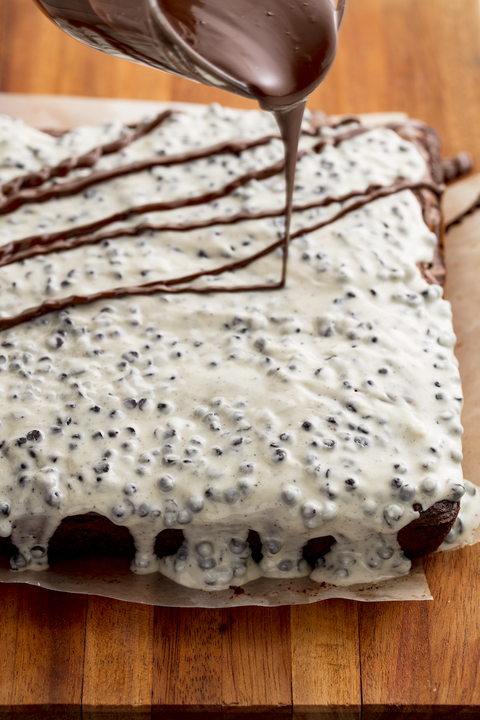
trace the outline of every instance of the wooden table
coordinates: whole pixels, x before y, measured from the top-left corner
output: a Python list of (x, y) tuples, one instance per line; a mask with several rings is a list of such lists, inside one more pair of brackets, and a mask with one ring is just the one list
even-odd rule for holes
[[(461, 552), (429, 558), (424, 565), (435, 602), (365, 604), (343, 601), (274, 609), (186, 610), (153, 608), (93, 597), (66, 595), (24, 586), (0, 586), (0, 717), (43, 718), (182, 718), (192, 715), (238, 718), (267, 717), (373, 719), (480, 717), (480, 690), (476, 684), (480, 655), (480, 545)], [(337, 62), (325, 83), (312, 97), (309, 106), (336, 113), (401, 110), (435, 125), (443, 137), (445, 154), (469, 149), (480, 167), (480, 26), (477, 0), (348, 0)], [(248, 101), (102, 55), (83, 47), (54, 28), (28, 0), (0, 0), (0, 91), (69, 94), (199, 102), (217, 101), (248, 108)], [(465, 474), (478, 483), (480, 454), (468, 429), (465, 435)], [(462, 364), (463, 346), (456, 351)]]

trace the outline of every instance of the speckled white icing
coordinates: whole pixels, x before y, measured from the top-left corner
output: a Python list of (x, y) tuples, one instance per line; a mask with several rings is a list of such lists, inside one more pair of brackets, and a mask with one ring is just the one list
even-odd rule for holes
[[(0, 335), (0, 513), (0, 536), (11, 536), (19, 551), (11, 563), (14, 569), (47, 567), (47, 542), (64, 517), (95, 511), (130, 529), (137, 551), (131, 568), (136, 572), (160, 572), (186, 586), (211, 590), (242, 584), (261, 575), (282, 578), (309, 575), (316, 581), (344, 585), (404, 575), (411, 567), (396, 540), (397, 531), (419, 516), (414, 503), (425, 509), (442, 499), (462, 500), (461, 517), (447, 540), (461, 545), (480, 516), (478, 492), (462, 479), (460, 410), (462, 402), (449, 303), (442, 299), (442, 289), (425, 283), (415, 263), (431, 261), (436, 239), (423, 222), (419, 202), (408, 190), (375, 202), (293, 242), (286, 290), (229, 294), (129, 297), (69, 309), (14, 328)], [(0, 268), (0, 315), (12, 315), (43, 300), (172, 277), (238, 260), (275, 241), (282, 234), (283, 219), (273, 218), (186, 232), (158, 232), (44, 256)], [(160, 167), (95, 186), (74, 197), (25, 206), (0, 218), (0, 243), (89, 222), (136, 203), (198, 195), (252, 169), (272, 164), (283, 156), (280, 140), (265, 146), (172, 167)], [(372, 183), (390, 184), (399, 176), (416, 182), (425, 175), (425, 164), (415, 148), (389, 129), (376, 129), (338, 145), (304, 156), (298, 165), (294, 203), (365, 189)], [(96, 168), (112, 167), (157, 153), (174, 153), (236, 137), (257, 137), (276, 131), (272, 117), (259, 112), (243, 113), (213, 106), (194, 118), (177, 114), (122, 152), (102, 158)], [(119, 137), (120, 124), (79, 129), (57, 140), (8, 118), (0, 118), (0, 182)], [(131, 218), (126, 225), (148, 220), (177, 222), (283, 206), (285, 181), (279, 176), (260, 182), (254, 181), (217, 202)], [(282, 256), (277, 252), (238, 272), (201, 280), (201, 284), (248, 284), (278, 279)], [(157, 558), (152, 551), (157, 534), (167, 528), (183, 529), (185, 541), (174, 557)], [(302, 548), (310, 538), (332, 535), (337, 542), (315, 569), (302, 558)], [(339, 203), (293, 215), (292, 231), (336, 214)], [(263, 560), (254, 563), (246, 539), (249, 528), (261, 533)], [(304, 149), (319, 140), (303, 136)]]

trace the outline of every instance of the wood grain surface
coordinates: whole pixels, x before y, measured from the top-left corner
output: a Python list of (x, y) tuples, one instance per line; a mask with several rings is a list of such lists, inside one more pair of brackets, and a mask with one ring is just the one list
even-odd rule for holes
[[(113, 720), (140, 717), (165, 720), (198, 717), (239, 718), (360, 719), (480, 717), (479, 663), (480, 659), (480, 547), (431, 558), (424, 564), (435, 602), (359, 604), (334, 600), (311, 606), (272, 609), (186, 610), (153, 608), (97, 598), (59, 594), (25, 586), (0, 585), (0, 716), (11, 718), (108, 718)], [(312, 96), (308, 105), (333, 113), (404, 111), (435, 126), (441, 132), (445, 155), (469, 149), (480, 166), (480, 26), (478, 0), (348, 0), (337, 60), (325, 83)], [(203, 103), (217, 101), (239, 107), (251, 107), (249, 101), (94, 52), (64, 35), (45, 19), (30, 0), (0, 0), (0, 91), (99, 96)], [(476, 482), (480, 480), (477, 447), (466, 432), (465, 474)]]

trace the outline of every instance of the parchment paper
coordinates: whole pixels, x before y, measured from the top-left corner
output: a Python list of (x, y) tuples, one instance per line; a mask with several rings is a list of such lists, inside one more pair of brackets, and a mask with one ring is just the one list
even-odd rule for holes
[[(375, 601), (432, 600), (421, 561), (414, 561), (411, 573), (407, 576), (367, 586), (352, 586), (345, 588), (319, 585), (308, 578), (288, 580), (259, 579), (240, 589), (211, 592), (187, 589), (158, 574), (139, 576), (130, 571), (128, 561), (122, 558), (104, 558), (56, 563), (54, 568), (43, 572), (26, 571), (21, 573), (11, 573), (6, 558), (0, 558), (0, 583), (24, 583), (58, 591), (93, 594), (128, 601), (162, 606), (219, 608), (252, 605), (273, 606), (310, 603), (332, 598), (342, 598), (368, 602)], [(457, 349), (466, 401), (462, 419), (464, 426), (465, 476), (480, 487), (479, 454), (476, 450), (475, 438), (480, 430), (480, 374), (478, 370), (480, 326), (480, 286), (477, 269), (480, 265), (480, 212), (451, 230), (447, 238), (447, 281), (445, 295), (452, 303), (458, 342)], [(165, 107), (188, 107), (180, 103), (163, 103), (56, 96), (37, 96), (0, 93), (0, 113), (21, 117), (29, 124), (44, 129), (65, 129), (82, 124), (89, 124), (117, 119), (127, 123), (138, 121), (143, 115), (155, 113)], [(444, 201), (446, 221), (462, 212), (480, 191), (480, 175), (460, 182), (448, 189)], [(405, 118), (401, 112), (363, 117), (370, 125)], [(480, 541), (480, 527), (468, 544)]]
[(246, 585), (242, 588), (211, 592), (188, 589), (159, 574), (136, 575), (130, 571), (128, 561), (123, 558), (102, 558), (94, 560), (68, 561), (55, 564), (54, 568), (43, 572), (27, 571), (13, 574), (8, 568), (8, 562), (2, 557), (0, 565), (0, 582), (25, 583), (57, 591), (91, 594), (139, 603), (171, 607), (203, 607), (214, 608), (235, 607), (249, 605), (274, 606), (311, 603), (331, 598), (342, 598), (366, 601), (419, 600), (432, 600), (421, 562), (417, 562), (410, 575), (369, 586), (353, 586), (344, 588), (331, 586), (323, 587), (308, 578), (289, 580), (278, 580), (261, 578)]

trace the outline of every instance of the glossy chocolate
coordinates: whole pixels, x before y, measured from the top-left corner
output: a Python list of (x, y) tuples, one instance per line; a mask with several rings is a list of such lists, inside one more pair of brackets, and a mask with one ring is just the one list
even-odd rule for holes
[(266, 110), (288, 109), (304, 101), (324, 78), (334, 60), (337, 38), (335, 13), (329, 0), (311, 0), (299, 2), (287, 0), (157, 0), (159, 8), (176, 35), (183, 40), (196, 55), (233, 80), (247, 87), (249, 93)]

